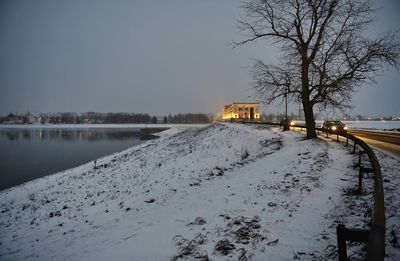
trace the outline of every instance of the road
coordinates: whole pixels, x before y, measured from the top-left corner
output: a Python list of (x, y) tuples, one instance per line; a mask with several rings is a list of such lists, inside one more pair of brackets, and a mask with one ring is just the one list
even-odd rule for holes
[(357, 130), (353, 129), (348, 131), (348, 133), (353, 135), (361, 139), (369, 145), (374, 148), (385, 152), (399, 159), (400, 159), (400, 132), (382, 131), (377, 131)]
[[(385, 153), (390, 155), (399, 160), (400, 160), (400, 132), (388, 131), (363, 130), (357, 129), (348, 129), (348, 133), (353, 135), (361, 139), (365, 142), (370, 146)], [(299, 130), (300, 125), (296, 125), (295, 129)], [(304, 130), (304, 126), (300, 127)]]

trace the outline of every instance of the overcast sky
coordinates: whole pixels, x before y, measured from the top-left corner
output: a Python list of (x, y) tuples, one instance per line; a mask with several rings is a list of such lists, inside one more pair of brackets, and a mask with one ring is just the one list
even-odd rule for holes
[[(219, 112), (223, 105), (235, 101), (245, 101), (253, 93), (248, 86), (249, 80), (248, 67), (252, 65), (255, 58), (262, 58), (266, 62), (272, 62), (278, 58), (277, 50), (265, 41), (234, 49), (228, 45), (231, 41), (244, 39), (236, 28), (236, 20), (240, 15), (239, 1), (233, 0), (129, 0), (90, 0), (0, 0), (0, 115), (16, 112), (56, 112), (65, 111), (84, 112), (89, 111), (112, 112), (146, 112), (152, 114), (160, 114), (186, 112)], [(355, 96), (352, 114), (387, 115), (400, 115), (400, 76), (396, 70), (383, 72), (376, 83), (363, 86)], [(370, 32), (376, 33), (400, 29), (400, 0), (376, 0), (382, 8), (377, 14), (377, 23)], [(264, 107), (267, 111), (280, 111), (284, 106)]]

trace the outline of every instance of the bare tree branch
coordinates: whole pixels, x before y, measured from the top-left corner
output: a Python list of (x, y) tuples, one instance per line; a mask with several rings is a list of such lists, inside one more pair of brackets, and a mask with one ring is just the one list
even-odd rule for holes
[(400, 44), (395, 34), (391, 32), (385, 33), (375, 39), (365, 38), (367, 28), (374, 20), (374, 8), (370, 0), (246, 0), (241, 6), (244, 13), (237, 26), (240, 30), (247, 33), (245, 40), (234, 43), (234, 46), (241, 46), (256, 40), (266, 39), (276, 45), (280, 45), (282, 53), (282, 63), (278, 65), (269, 65), (258, 60), (250, 72), (252, 77), (251, 85), (255, 90), (257, 97), (269, 103), (280, 100), (283, 95), (291, 94), (302, 102), (306, 122), (308, 138), (316, 137), (314, 122), (314, 105), (321, 109), (330, 108), (342, 110), (351, 107), (352, 96), (358, 89), (361, 83), (367, 81), (373, 81), (379, 71), (391, 67), (398, 69), (400, 54)]

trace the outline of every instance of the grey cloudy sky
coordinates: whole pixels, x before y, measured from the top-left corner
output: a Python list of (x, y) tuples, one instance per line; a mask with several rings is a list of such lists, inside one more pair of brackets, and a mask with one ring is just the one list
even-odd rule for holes
[[(0, 115), (15, 112), (102, 111), (147, 112), (153, 114), (188, 112), (219, 112), (224, 103), (246, 100), (248, 96), (253, 94), (249, 87), (248, 67), (252, 65), (254, 58), (261, 58), (268, 62), (278, 59), (277, 50), (265, 41), (234, 49), (227, 43), (244, 38), (235, 28), (240, 12), (238, 0), (156, 0), (152, 1), (140, 0), (70, 0), (66, 1), (52, 0), (0, 0)], [(356, 95), (354, 101), (356, 106), (351, 114), (400, 115), (400, 103), (399, 72), (383, 72), (375, 84), (365, 85)], [(377, 14), (377, 23), (371, 32), (378, 33), (389, 29), (400, 30), (400, 0), (376, 0), (383, 7)], [(274, 106), (269, 111), (279, 111), (282, 106)]]

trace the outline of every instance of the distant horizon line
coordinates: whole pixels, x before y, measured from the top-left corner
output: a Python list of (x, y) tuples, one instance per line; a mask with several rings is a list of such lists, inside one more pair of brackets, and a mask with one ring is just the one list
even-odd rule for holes
[(188, 112), (168, 113), (164, 114), (160, 113), (139, 112), (129, 111), (109, 111), (105, 112), (97, 111), (85, 111), (81, 112), (71, 111), (67, 111), (47, 112), (37, 112), (27, 111), (25, 112), (9, 112), (4, 114), (4, 113), (0, 114), (0, 117), (5, 117), (9, 115), (10, 114), (19, 115), (34, 114), (32, 115), (47, 114), (63, 114), (67, 113), (76, 114), (97, 113), (103, 114), (114, 113), (135, 114), (147, 114), (153, 116), (164, 116), (182, 114), (207, 114), (205, 115), (212, 114), (216, 114), (212, 112), (205, 113), (203, 112)]
[[(114, 113), (115, 114), (134, 114), (138, 115), (142, 114), (152, 116), (158, 116), (179, 115), (190, 114), (217, 115), (221, 112), (216, 113), (214, 112), (188, 112), (166, 113), (154, 113), (144, 112), (122, 111), (109, 111), (105, 112), (97, 111), (88, 111), (80, 112), (68, 111), (46, 112), (34, 112), (28, 111), (26, 112), (11, 112), (0, 114), (0, 117), (6, 117), (11, 114), (17, 115), (19, 116), (24, 115), (31, 114), (35, 116), (39, 116), (41, 114), (49, 115), (62, 114), (78, 114), (78, 115), (91, 113), (106, 114)], [(364, 120), (368, 120), (382, 118), (387, 118), (385, 119), (391, 118), (400, 119), (400, 114), (394, 115), (393, 114), (387, 115), (372, 115), (356, 113), (352, 114), (346, 113), (342, 113), (341, 116), (333, 116), (339, 118), (344, 118), (349, 117), (350, 119), (355, 118), (363, 118)], [(283, 115), (285, 112), (277, 112), (261, 112), (260, 115)], [(288, 113), (288, 116), (298, 116), (298, 113)]]

